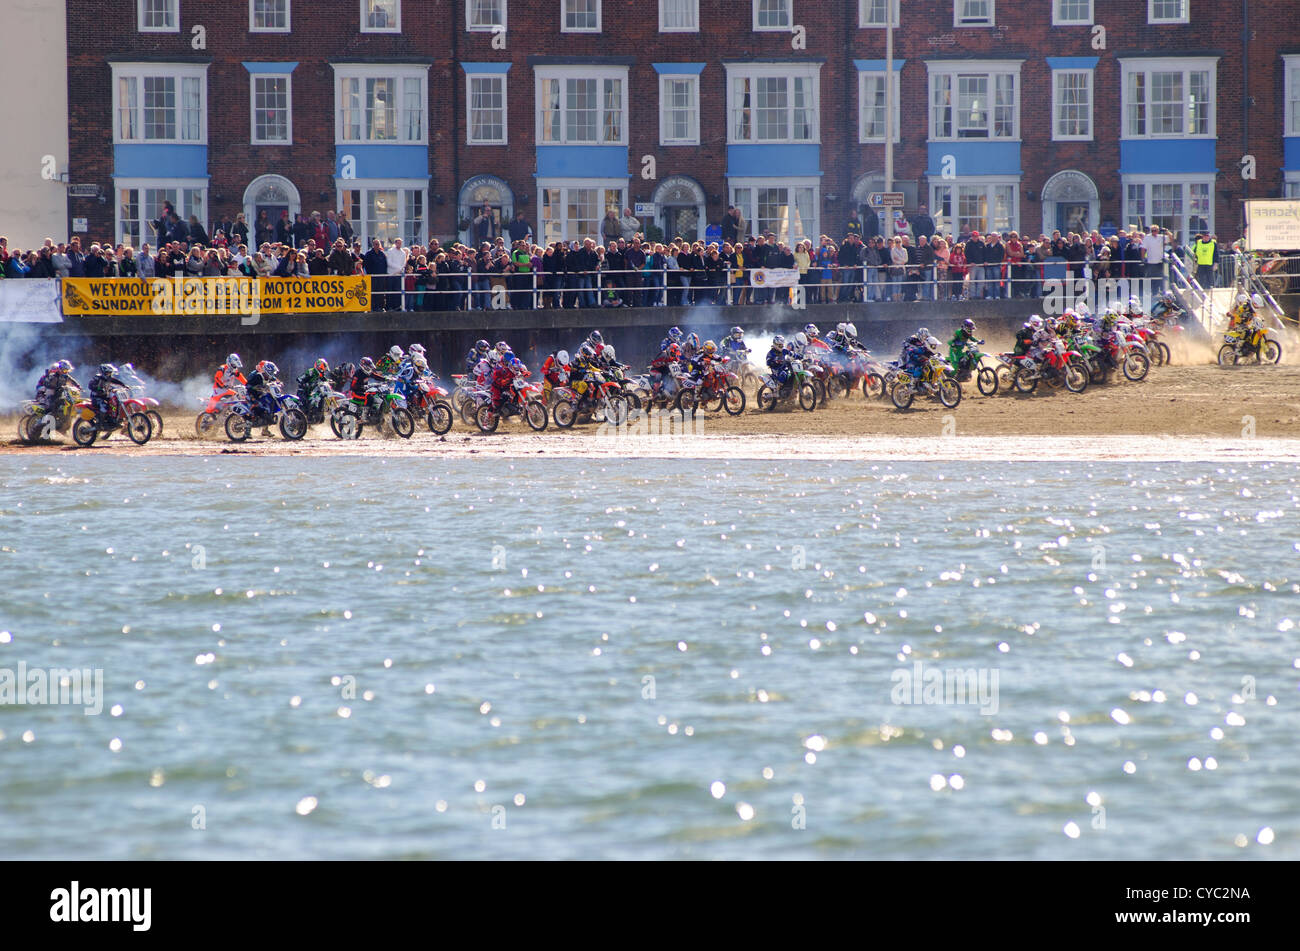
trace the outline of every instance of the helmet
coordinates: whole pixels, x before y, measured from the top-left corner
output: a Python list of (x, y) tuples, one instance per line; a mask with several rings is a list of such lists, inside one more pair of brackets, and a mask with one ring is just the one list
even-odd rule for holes
[(670, 328), (667, 333), (668, 339), (674, 342), (680, 342), (683, 336), (683, 333), (679, 327), (673, 326), (675, 327)]
[(428, 370), (428, 363), (426, 358), (422, 354), (416, 353), (412, 355), (412, 364), (418, 371), (423, 372)]
[(700, 339), (698, 333), (694, 332), (691, 332), (686, 339), (687, 344), (693, 348), (691, 349), (699, 349), (700, 345)]
[(409, 346), (408, 351), (410, 354), (417, 355), (424, 355), (426, 352), (425, 348), (420, 343), (414, 343)]
[(361, 359), (359, 363), (360, 369), (368, 373), (373, 371), (375, 368), (375, 363), (372, 358), (366, 356)]
[(264, 361), (260, 364), (263, 375), (272, 378), (278, 375), (279, 369), (277, 365), (271, 361)]
[(809, 339), (818, 337), (820, 332), (816, 325), (812, 323), (807, 323), (804, 328), (803, 331)]
[(74, 367), (67, 359), (61, 359), (54, 365), (58, 372), (65, 373), (70, 373)]
[(975, 324), (973, 319), (968, 318), (962, 321), (962, 328), (968, 331), (975, 331)]
[(498, 341), (495, 347), (496, 351), (503, 354), (510, 352), (511, 348), (504, 340)]
[(520, 360), (516, 358), (510, 365), (510, 366), (517, 378), (527, 378), (529, 375), (529, 371), (526, 365)]
[(1165, 291), (1162, 295), (1162, 301), (1168, 304), (1172, 304), (1176, 303), (1176, 298), (1172, 291)]
[(1034, 330), (1039, 330), (1043, 328), (1043, 321), (1040, 315), (1035, 314), (1030, 317), (1026, 325), (1027, 326)]
[(493, 349), (488, 353), (487, 358), (489, 364), (494, 365), (501, 363), (502, 359), (502, 354), (500, 351)]
[(269, 361), (263, 360), (257, 363), (254, 369), (254, 372), (259, 373), (264, 373), (267, 365)]
[(932, 352), (936, 353), (940, 352), (941, 344), (937, 338), (932, 335), (926, 338), (926, 344)]
[(611, 345), (606, 344), (603, 349), (602, 355), (612, 363), (617, 362), (617, 358), (615, 348)]
[(599, 330), (593, 330), (588, 337), (588, 341), (594, 345), (598, 345), (603, 343), (603, 338)]
[(784, 336), (778, 334), (773, 337), (771, 345), (773, 349), (780, 349), (784, 347), (786, 342)]
[(667, 353), (672, 360), (678, 360), (681, 356), (681, 349), (679, 345), (673, 342), (667, 349)]
[(857, 330), (855, 324), (851, 322), (845, 323), (845, 329), (848, 334), (853, 337), (857, 337)]
[(583, 343), (579, 349), (579, 355), (584, 358), (589, 359), (594, 358), (595, 354), (594, 348), (589, 343)]
[(845, 334), (847, 325), (843, 322), (841, 322), (836, 325), (836, 333)]
[(1244, 293), (1238, 293), (1235, 299), (1235, 303), (1238, 305), (1244, 305), (1250, 302), (1249, 296)]
[(486, 339), (479, 339), (475, 345), (475, 349), (480, 353), (485, 353), (490, 349), (490, 345)]
[(323, 358), (319, 358), (315, 361), (314, 368), (318, 373), (324, 375), (328, 374), (330, 369), (327, 361)]
[(1261, 294), (1256, 293), (1251, 296), (1251, 305), (1258, 309), (1263, 309), (1265, 305)]
[(931, 334), (930, 330), (925, 327), (921, 327), (917, 333), (917, 337), (923, 339), (928, 338)]
[(110, 363), (100, 364), (98, 370), (99, 374), (107, 376), (116, 375), (118, 371), (116, 366)]
[(559, 364), (566, 365), (570, 363), (570, 354), (565, 350), (558, 350), (555, 355), (556, 360)]
[(228, 355), (226, 362), (226, 366), (236, 371), (242, 369), (242, 361), (237, 353), (232, 353)]
[(711, 354), (717, 350), (717, 344), (712, 340), (707, 340), (704, 345), (704, 352)]
[(737, 341), (743, 340), (744, 332), (742, 328), (738, 326), (735, 326), (731, 328), (730, 334), (731, 338)]
[(394, 344), (388, 352), (388, 355), (392, 360), (400, 362), (404, 358), (405, 354), (400, 346)]
[(805, 347), (808, 343), (808, 336), (802, 331), (796, 334), (794, 338), (796, 345), (800, 347)]

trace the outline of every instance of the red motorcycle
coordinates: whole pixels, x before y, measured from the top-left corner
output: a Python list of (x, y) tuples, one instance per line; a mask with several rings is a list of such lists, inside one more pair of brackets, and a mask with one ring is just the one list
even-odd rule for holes
[(453, 411), (448, 398), (448, 391), (436, 383), (432, 378), (418, 378), (407, 390), (408, 409), (417, 417), (423, 416), (431, 432), (437, 435), (443, 435), (451, 429), (453, 422)]
[(746, 404), (746, 395), (741, 387), (738, 374), (728, 369), (728, 357), (709, 365), (708, 371), (698, 380), (693, 388), (684, 388), (679, 391), (675, 408), (685, 411), (694, 409), (690, 404), (701, 407), (707, 412), (724, 412), (735, 417), (744, 411)]
[(1017, 391), (1023, 393), (1033, 393), (1041, 380), (1053, 387), (1063, 386), (1072, 393), (1082, 393), (1088, 386), (1090, 375), (1083, 357), (1077, 350), (1067, 349), (1063, 341), (1056, 339), (1037, 360), (1027, 356), (1020, 359), (1016, 368), (1013, 382)]
[(120, 388), (116, 388), (110, 399), (109, 415), (105, 417), (97, 416), (92, 400), (82, 400), (77, 404), (75, 412), (78, 417), (73, 426), (72, 433), (75, 443), (82, 447), (90, 447), (101, 434), (105, 440), (124, 428), (131, 441), (139, 445), (147, 443), (153, 434), (153, 425), (148, 415), (149, 407), (143, 400)]
[(521, 415), (533, 431), (542, 431), (547, 428), (548, 418), (540, 384), (524, 379), (517, 378), (512, 381), (510, 388), (503, 396), (499, 406), (494, 408), (490, 400), (484, 402), (478, 407), (475, 417), (476, 424), (484, 434), (495, 432), (501, 419)]

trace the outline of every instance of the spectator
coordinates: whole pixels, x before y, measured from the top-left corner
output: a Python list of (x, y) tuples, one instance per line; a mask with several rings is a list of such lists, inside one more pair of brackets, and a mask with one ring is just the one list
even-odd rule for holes
[(721, 229), (722, 241), (734, 244), (742, 238), (742, 222), (740, 212), (735, 206), (729, 206), (726, 214), (723, 219)]
[(916, 214), (908, 219), (911, 226), (913, 237), (918, 240), (924, 236), (928, 241), (934, 235), (936, 230), (934, 221), (928, 212), (928, 206), (920, 203)]
[(1006, 247), (1002, 242), (1000, 232), (994, 231), (989, 233), (985, 250), (985, 299), (996, 299), (1008, 296), (1006, 287), (1004, 283), (1004, 263), (1006, 259)]
[(380, 311), (386, 311), (392, 309), (392, 302), (390, 296), (386, 293), (388, 289), (386, 277), (389, 265), (388, 258), (378, 238), (371, 240), (371, 247), (363, 257), (362, 263), (365, 273), (371, 276), (372, 282), (372, 297), (374, 309)]
[(525, 218), (523, 211), (517, 211), (515, 217), (510, 223), (507, 230), (513, 247), (514, 243), (530, 238), (533, 233), (531, 226)]
[(385, 285), (389, 292), (387, 309), (398, 310), (407, 309), (402, 278), (405, 272), (409, 253), (404, 247), (400, 238), (395, 238), (385, 253), (386, 263), (386, 276)]
[(845, 227), (845, 235), (856, 235), (861, 238), (863, 234), (863, 224), (859, 217), (858, 212), (856, 208), (851, 208), (849, 214), (849, 218)]
[(621, 235), (621, 230), (618, 217), (616, 211), (611, 208), (607, 210), (605, 217), (602, 221), (601, 230), (602, 243), (606, 245), (617, 240)]
[(480, 245), (484, 242), (490, 242), (499, 235), (499, 224), (494, 212), (489, 205), (484, 204), (480, 210), (478, 215), (473, 219), (471, 229), (473, 239), (476, 245)]
[(1149, 229), (1149, 233), (1142, 238), (1146, 276), (1152, 280), (1151, 291), (1153, 295), (1163, 292), (1165, 281), (1166, 254), (1168, 245), (1159, 225), (1153, 223)]
[(860, 236), (855, 233), (848, 233), (839, 249), (838, 260), (841, 284), (837, 297), (840, 302), (851, 302), (861, 299), (863, 275), (861, 264), (863, 248)]
[(634, 236), (641, 231), (641, 221), (633, 216), (631, 208), (626, 208), (621, 219), (619, 219), (619, 227), (620, 231), (619, 235), (625, 242), (631, 242)]
[(971, 231), (968, 239), (964, 245), (964, 257), (968, 268), (969, 278), (969, 284), (967, 295), (969, 299), (980, 299), (984, 297), (985, 286), (984, 282), (985, 276), (986, 244), (978, 231)]
[(965, 256), (965, 245), (960, 242), (954, 242), (951, 246), (948, 259), (948, 272), (947, 299), (951, 301), (961, 300), (966, 297), (965, 283), (969, 268)]
[(890, 242), (890, 255), (889, 276), (891, 288), (891, 299), (899, 302), (902, 298), (902, 287), (908, 261), (908, 253), (903, 244), (902, 236), (895, 235)]

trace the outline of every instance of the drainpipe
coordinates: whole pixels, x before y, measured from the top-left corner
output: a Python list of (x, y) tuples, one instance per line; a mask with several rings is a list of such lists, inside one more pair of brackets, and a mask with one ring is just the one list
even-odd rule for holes
[[(1253, 102), (1249, 78), (1250, 73), (1249, 68), (1249, 0), (1242, 0), (1242, 25), (1241, 40), (1242, 78), (1244, 106), (1242, 118), (1242, 155), (1250, 154), (1249, 139), (1249, 117)], [(1250, 197), (1250, 180), (1243, 180), (1243, 190), (1245, 199)], [(1244, 227), (1244, 204), (1239, 225)]]
[(452, 160), (452, 169), (453, 181), (450, 183), (456, 187), (451, 193), (453, 204), (453, 224), (455, 228), (456, 240), (460, 240), (458, 224), (460, 216), (459, 201), (460, 178), (459, 167), (461, 115), (460, 105), (463, 101), (463, 95), (460, 86), (460, 78), (461, 69), (459, 64), (458, 51), (460, 30), (454, 16), (451, 40), (452, 129), (453, 135), (452, 144), (453, 153)]

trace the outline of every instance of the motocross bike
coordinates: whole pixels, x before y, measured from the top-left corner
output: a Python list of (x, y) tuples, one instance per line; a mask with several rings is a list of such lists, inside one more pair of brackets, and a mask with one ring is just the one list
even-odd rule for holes
[(106, 440), (120, 429), (124, 429), (131, 441), (139, 445), (146, 444), (153, 435), (152, 424), (147, 414), (147, 404), (116, 387), (110, 398), (110, 408), (108, 417), (100, 417), (95, 413), (93, 401), (82, 399), (76, 406), (77, 418), (72, 427), (73, 440), (78, 446), (90, 447), (101, 434)]
[(412, 414), (421, 417), (425, 420), (430, 432), (436, 435), (443, 435), (451, 429), (455, 413), (447, 399), (448, 392), (431, 377), (420, 377), (404, 389)]
[[(743, 412), (746, 404), (746, 397), (737, 374), (729, 369), (729, 361), (725, 359), (719, 363), (715, 363), (700, 379), (690, 393), (695, 405), (703, 408), (708, 412), (717, 412), (724, 411), (729, 415), (735, 416)], [(685, 390), (678, 395), (680, 400), (687, 399)]]
[(1034, 392), (1041, 381), (1053, 387), (1063, 386), (1072, 393), (1081, 393), (1088, 387), (1090, 376), (1089, 369), (1082, 355), (1076, 350), (1067, 350), (1063, 341), (1056, 338), (1038, 361), (1027, 357), (1021, 360), (1016, 370), (1013, 382), (1017, 391), (1026, 394)]
[(479, 406), (475, 417), (478, 428), (485, 434), (495, 432), (501, 420), (515, 416), (522, 416), (531, 429), (538, 432), (545, 430), (548, 425), (548, 417), (540, 384), (522, 379), (516, 379), (512, 381), (510, 394), (504, 394), (499, 406), (494, 409), (490, 400)]
[(955, 368), (956, 377), (959, 383), (968, 381), (973, 374), (976, 378), (977, 386), (983, 396), (993, 396), (997, 394), (1000, 384), (997, 370), (984, 364), (985, 355), (977, 345), (983, 341), (968, 340), (961, 344), (949, 344), (948, 362)]
[(224, 428), (225, 419), (230, 410), (236, 403), (247, 399), (245, 386), (238, 385), (234, 387), (213, 393), (204, 401), (204, 409), (197, 415), (195, 423), (196, 437), (205, 438)]
[(552, 388), (555, 401), (552, 410), (552, 418), (559, 428), (571, 428), (580, 415), (589, 413), (593, 422), (604, 422), (617, 426), (627, 423), (629, 414), (628, 401), (617, 383), (610, 381), (600, 371), (588, 370), (584, 379), (585, 391), (581, 394), (571, 385)]
[(77, 406), (82, 400), (81, 392), (77, 387), (69, 385), (64, 387), (56, 402), (52, 411), (47, 413), (39, 401), (31, 400), (23, 402), (17, 428), (19, 438), (23, 443), (32, 444), (51, 439), (55, 432), (66, 434), (72, 426)]
[(898, 409), (908, 409), (918, 394), (938, 399), (946, 408), (954, 408), (960, 403), (962, 396), (960, 383), (956, 380), (950, 365), (940, 357), (932, 356), (926, 360), (919, 378), (914, 377), (909, 373), (900, 373), (890, 391), (891, 400)]
[(367, 386), (364, 397), (353, 396), (344, 402), (334, 411), (332, 427), (343, 440), (359, 439), (366, 425), (378, 428), (381, 433), (387, 428), (401, 438), (408, 439), (414, 434), (414, 418), (407, 406), (405, 398), (389, 383)]
[(1218, 352), (1217, 362), (1221, 366), (1234, 366), (1252, 359), (1257, 364), (1280, 364), (1282, 352), (1281, 344), (1275, 339), (1267, 335), (1267, 331), (1260, 331), (1261, 340), (1257, 345), (1254, 333), (1248, 336), (1244, 328), (1235, 328), (1224, 335), (1224, 343)]
[(791, 359), (789, 363), (790, 376), (784, 383), (777, 381), (773, 373), (763, 377), (756, 395), (756, 406), (763, 411), (773, 411), (780, 402), (796, 397), (800, 407), (806, 411), (811, 412), (817, 407), (817, 392), (810, 375), (800, 359)]
[(259, 400), (255, 403), (246, 396), (232, 404), (226, 416), (224, 427), (227, 437), (233, 442), (247, 441), (255, 428), (267, 428), (276, 423), (284, 439), (293, 441), (300, 440), (306, 435), (308, 424), (306, 415), (300, 407), (296, 398), (282, 393), (282, 385), (276, 380), (267, 383), (269, 405)]
[(158, 400), (144, 395), (145, 383), (131, 363), (125, 363), (120, 370), (126, 374), (128, 384), (133, 396), (138, 398), (147, 406), (146, 413), (153, 426), (152, 438), (161, 437), (163, 430), (163, 420), (158, 408), (160, 404)]

